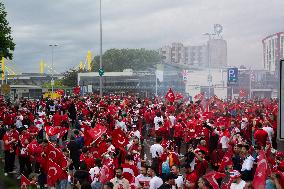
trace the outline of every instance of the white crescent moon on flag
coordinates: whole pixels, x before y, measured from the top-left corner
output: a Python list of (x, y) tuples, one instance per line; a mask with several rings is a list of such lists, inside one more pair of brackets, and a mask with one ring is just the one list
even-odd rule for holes
[(57, 169), (55, 167), (51, 167), (50, 166), (49, 171), (52, 170), (54, 170), (54, 174), (52, 175), (57, 175)]
[(122, 142), (121, 140), (120, 142), (119, 138), (122, 138), (122, 135), (120, 134), (118, 134), (118, 140), (117, 140), (119, 144), (124, 144), (125, 142), (125, 137)]
[(102, 129), (99, 129), (99, 131), (96, 135), (95, 133), (96, 138), (98, 135), (99, 137), (102, 132)]
[(229, 162), (229, 158), (228, 157), (224, 157), (225, 161), (225, 162)]

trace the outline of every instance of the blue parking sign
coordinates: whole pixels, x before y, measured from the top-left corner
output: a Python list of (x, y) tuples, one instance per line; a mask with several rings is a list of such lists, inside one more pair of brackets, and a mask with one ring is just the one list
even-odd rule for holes
[(238, 81), (238, 68), (229, 68), (227, 74), (228, 72), (228, 84), (236, 84)]

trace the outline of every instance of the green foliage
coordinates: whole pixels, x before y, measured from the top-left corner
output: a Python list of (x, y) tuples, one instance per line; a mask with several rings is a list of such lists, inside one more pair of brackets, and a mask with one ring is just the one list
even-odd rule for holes
[[(155, 64), (160, 63), (160, 56), (157, 51), (152, 50), (140, 49), (109, 49), (104, 53), (102, 58), (104, 71), (106, 72), (115, 71), (123, 71), (123, 69), (144, 70), (150, 67), (153, 67)], [(99, 67), (99, 56), (95, 56), (93, 62), (91, 63), (95, 64), (91, 68), (95, 70), (93, 71), (98, 71)]]
[[(77, 85), (77, 80), (78, 72), (79, 72), (78, 70), (72, 69), (67, 71), (62, 75), (64, 75), (62, 81), (62, 83), (64, 86), (73, 87)], [(84, 71), (80, 71), (81, 72), (86, 72)]]
[(15, 44), (11, 35), (11, 27), (9, 27), (9, 23), (6, 18), (7, 14), (7, 13), (5, 10), (4, 4), (0, 2), (0, 57), (3, 57), (11, 60), (13, 57), (12, 51), (13, 52), (15, 48)]

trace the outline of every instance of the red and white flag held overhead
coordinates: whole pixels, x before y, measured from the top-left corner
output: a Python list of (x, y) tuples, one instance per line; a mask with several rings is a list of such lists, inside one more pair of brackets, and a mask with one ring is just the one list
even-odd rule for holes
[(94, 141), (98, 140), (107, 130), (108, 129), (104, 126), (100, 124), (97, 124), (94, 128), (90, 129), (87, 131), (89, 135), (93, 138)]
[(179, 100), (184, 98), (182, 94), (180, 93), (176, 93), (175, 100)]
[(170, 88), (167, 93), (165, 97), (169, 102), (174, 102), (175, 100), (175, 96), (171, 88)]
[(117, 129), (115, 129), (112, 133), (112, 141), (114, 146), (118, 148), (121, 147), (125, 147), (129, 142), (129, 140), (125, 133), (119, 128)]

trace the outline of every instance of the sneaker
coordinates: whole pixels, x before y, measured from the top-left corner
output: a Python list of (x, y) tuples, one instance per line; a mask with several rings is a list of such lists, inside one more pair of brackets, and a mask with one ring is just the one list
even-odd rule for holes
[(20, 180), (21, 179), (21, 175), (20, 174), (17, 178), (17, 180)]
[(4, 173), (4, 176), (8, 176), (8, 173)]

